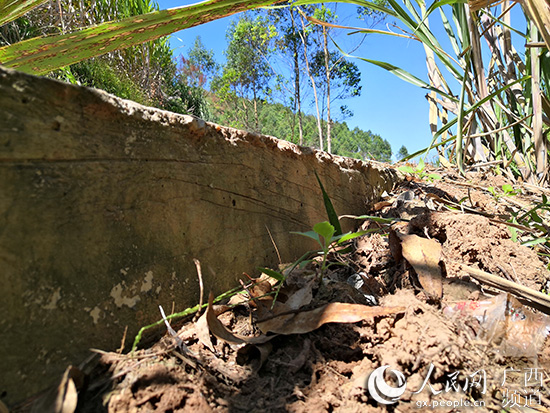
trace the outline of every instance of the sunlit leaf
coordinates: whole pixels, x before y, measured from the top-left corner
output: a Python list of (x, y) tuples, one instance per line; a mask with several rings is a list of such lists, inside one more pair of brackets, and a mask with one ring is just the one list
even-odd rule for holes
[(275, 280), (283, 282), (285, 279), (285, 278), (282, 274), (278, 272), (267, 268), (259, 267), (258, 269), (263, 273), (275, 279)]
[(303, 334), (314, 330), (327, 323), (354, 323), (359, 321), (372, 319), (377, 317), (401, 313), (405, 311), (405, 307), (372, 307), (359, 304), (336, 303), (332, 303), (313, 310), (300, 312), (295, 314), (277, 316), (269, 320), (258, 323), (259, 328), (265, 333), (270, 332), (288, 335), (289, 334)]
[(320, 242), (319, 234), (313, 231), (308, 231), (306, 232), (291, 232), (291, 234), (294, 234), (304, 236), (310, 238), (314, 240), (321, 245), (322, 245), (321, 240)]
[(115, 22), (108, 22), (72, 33), (62, 35), (31, 39), (0, 48), (0, 63), (8, 67), (17, 69), (24, 72), (38, 74), (44, 74), (65, 66), (73, 64), (86, 59), (160, 38), (180, 30), (202, 24), (243, 11), (274, 3), (274, 0), (211, 0), (200, 3), (131, 17)]
[(338, 238), (338, 244), (341, 244), (345, 242), (362, 236), (368, 233), (367, 231), (358, 231), (360, 232), (349, 233), (345, 234)]
[(313, 230), (324, 238), (326, 242), (330, 241), (335, 233), (335, 231), (334, 226), (330, 224), (331, 223), (325, 221), (325, 222), (318, 223), (314, 225)]
[(319, 185), (322, 192), (325, 208), (330, 223), (334, 228), (336, 235), (342, 234), (342, 229), (337, 215), (334, 207), (331, 200), (322, 183), (316, 171), (314, 171), (316, 177)]
[(521, 243), (521, 245), (526, 246), (532, 246), (547, 242), (550, 239), (546, 238), (537, 238), (532, 240), (531, 240)]
[(23, 15), (34, 8), (46, 2), (48, 0), (27, 0), (23, 1), (7, 0), (2, 0), (0, 3), (0, 26), (1, 26)]
[(455, 97), (450, 95), (444, 91), (436, 88), (427, 83), (413, 75), (407, 71), (400, 68), (389, 63), (375, 60), (358, 57), (359, 59), (372, 64), (380, 67), (393, 74), (403, 80), (416, 86), (429, 90), (433, 91), (453, 101), (458, 101)]

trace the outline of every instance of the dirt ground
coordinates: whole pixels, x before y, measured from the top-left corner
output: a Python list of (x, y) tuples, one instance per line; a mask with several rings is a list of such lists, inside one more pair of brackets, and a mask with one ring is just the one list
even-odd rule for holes
[[(470, 267), (537, 291), (549, 291), (549, 271), (540, 246), (533, 249), (512, 241), (507, 221), (519, 211), (527, 209), (542, 198), (542, 190), (522, 185), (522, 194), (503, 193), (502, 186), (509, 183), (501, 177), (479, 172), (469, 174), (464, 178), (450, 172), (436, 171), (443, 179), (432, 181), (410, 177), (378, 204), (370, 214), (387, 220), (358, 220), (369, 234), (354, 240), (352, 250), (330, 254), (331, 263), (320, 284), (320, 259), (289, 273), (273, 305), (274, 281), (248, 282), (248, 292), (235, 307), (214, 306), (199, 321), (189, 318), (173, 322), (178, 338), (168, 334), (150, 346), (129, 354), (103, 353), (82, 366), (69, 370), (54, 397), (31, 400), (13, 411), (50, 409), (54, 398), (68, 411), (92, 412), (403, 412), (431, 409), (439, 411), (547, 411), (550, 407), (550, 346), (545, 338), (550, 328), (550, 320), (533, 308), (549, 313), (549, 307), (515, 294), (522, 302), (473, 278)], [(330, 307), (326, 303), (349, 303), (362, 306)], [(489, 187), (494, 187), (497, 195), (490, 194)]]

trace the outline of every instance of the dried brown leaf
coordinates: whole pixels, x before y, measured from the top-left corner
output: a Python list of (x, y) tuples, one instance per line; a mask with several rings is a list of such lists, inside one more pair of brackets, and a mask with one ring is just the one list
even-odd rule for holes
[(78, 394), (77, 389), (82, 387), (84, 382), (84, 375), (77, 367), (69, 366), (64, 373), (59, 385), (54, 389), (52, 389), (34, 403), (31, 409), (32, 413), (36, 412), (47, 413), (72, 413), (76, 410), (78, 399)]
[(403, 258), (401, 242), (400, 238), (397, 234), (397, 231), (393, 230), (392, 229), (389, 233), (389, 237), (388, 238), (390, 251), (393, 258), (396, 262), (396, 263), (400, 263), (401, 262)]
[(237, 345), (249, 343), (250, 344), (259, 344), (264, 343), (272, 339), (275, 336), (268, 336), (248, 337), (236, 335), (229, 331), (225, 327), (218, 319), (213, 309), (213, 301), (214, 295), (210, 293), (208, 306), (205, 313), (208, 329), (215, 337), (228, 343)]
[(416, 235), (406, 235), (395, 233), (400, 238), (403, 256), (414, 269), (418, 276), (420, 283), (429, 295), (435, 298), (441, 298), (443, 293), (441, 267), (440, 269), (439, 264), (441, 253), (441, 244), (435, 240), (420, 237)]
[(289, 295), (285, 303), (285, 307), (289, 310), (295, 310), (303, 307), (311, 303), (313, 298), (313, 294), (312, 290), (315, 282), (315, 279), (312, 278), (308, 284)]
[(301, 334), (313, 331), (318, 328), (327, 323), (352, 323), (380, 316), (395, 314), (405, 311), (405, 307), (372, 307), (359, 304), (337, 303), (331, 303), (316, 309), (290, 314), (277, 316), (268, 320), (257, 323), (260, 330), (265, 333), (270, 332), (288, 335), (289, 334)]
[[(266, 362), (273, 349), (273, 345), (269, 342), (261, 344), (248, 344), (242, 347), (237, 350), (237, 361), (239, 364), (243, 364), (247, 363), (252, 365), (254, 371), (258, 371)], [(251, 359), (255, 361), (251, 363)]]
[(394, 203), (391, 201), (381, 201), (374, 204), (373, 209), (376, 211), (378, 211), (386, 207), (388, 207), (392, 205)]
[(216, 353), (210, 337), (210, 332), (207, 320), (206, 311), (197, 321), (195, 324), (195, 330), (198, 340), (206, 347), (214, 353)]

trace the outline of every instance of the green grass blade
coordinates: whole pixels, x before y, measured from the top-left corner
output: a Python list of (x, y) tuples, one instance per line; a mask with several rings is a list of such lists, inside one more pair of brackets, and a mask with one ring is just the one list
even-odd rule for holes
[(521, 245), (526, 246), (534, 246), (549, 241), (549, 239), (544, 237), (542, 238), (538, 238), (524, 242), (521, 243)]
[(464, 110), (466, 89), (469, 75), (469, 71), (468, 71), (470, 60), (471, 54), (469, 51), (466, 56), (466, 63), (460, 98), (459, 107), (458, 105), (459, 111), (457, 115), (457, 125), (456, 148), (456, 160), (459, 171), (464, 175), (465, 173), (464, 169), (463, 144), (463, 134)]
[(284, 282), (285, 278), (282, 274), (276, 271), (272, 270), (268, 268), (260, 267), (258, 267), (258, 270), (267, 275), (273, 278), (278, 281), (283, 282)]
[[(408, 160), (420, 155), (429, 153), (428, 152), (432, 149), (446, 144), (451, 142), (456, 139), (456, 136), (451, 137), (445, 141), (435, 144), (436, 140), (445, 132), (447, 131), (457, 123), (459, 117), (456, 117), (441, 128), (435, 133), (433, 137), (429, 147), (420, 150), (402, 159), (404, 160)], [(484, 98), (479, 101), (474, 105), (464, 112), (463, 116), (466, 116), (472, 112), (476, 110), (485, 103), (501, 93), (506, 90), (519, 83), (524, 82), (530, 79), (530, 74), (506, 85)]]
[(330, 198), (325, 190), (323, 185), (316, 171), (314, 171), (323, 195), (323, 199), (328, 218), (330, 223), (334, 227), (335, 231), (335, 235), (342, 235), (342, 229), (339, 220), (338, 216), (330, 199)]
[[(396, 18), (398, 17), (395, 11), (391, 9), (375, 3), (363, 0), (334, 0), (330, 3), (344, 3), (351, 4), (364, 7), (369, 8)], [(320, 0), (300, 0), (293, 3), (292, 2), (292, 6), (296, 6), (309, 5), (316, 4), (316, 5), (320, 4)]]
[[(197, 305), (193, 307), (185, 309), (184, 311), (172, 314), (167, 316), (166, 319), (169, 320), (176, 318), (186, 317), (197, 312), (202, 308), (205, 308), (209, 305), (206, 303), (201, 306)], [(158, 326), (164, 324), (164, 320), (162, 319), (154, 323), (141, 328), (135, 338), (132, 347), (131, 352), (135, 351), (141, 340), (144, 332), (150, 329)], [(216, 303), (224, 299), (229, 298), (238, 293), (244, 289), (240, 286), (219, 295), (215, 298), (213, 302)]]
[(322, 243), (320, 239), (319, 234), (313, 231), (301, 232), (299, 232), (291, 231), (290, 234), (294, 234), (303, 236), (311, 239), (315, 241), (320, 245), (322, 245)]
[(444, 9), (440, 9), (440, 14), (445, 31), (447, 34), (454, 52), (457, 56), (461, 54), (457, 38), (457, 36), (453, 30), (451, 25), (446, 15), (443, 10)]
[(35, 38), (0, 48), (0, 63), (8, 67), (15, 68), (24, 72), (38, 74), (44, 74), (68, 65), (116, 50), (125, 48), (147, 42), (186, 28), (192, 27), (243, 11), (271, 4), (275, 2), (274, 0), (211, 0), (202, 3), (130, 17), (119, 21), (109, 22), (87, 28), (77, 32), (61, 35), (42, 38)]
[(48, 0), (30, 0), (22, 1), (4, 0), (0, 0), (0, 26), (1, 26), (20, 17), (29, 11), (38, 6), (46, 2)]
[(434, 11), (439, 8), (441, 8), (446, 5), (458, 4), (460, 3), (464, 4), (469, 2), (466, 0), (438, 0), (440, 1), (436, 1), (427, 9), (426, 14), (424, 18), (425, 19)]
[(386, 62), (384, 62), (358, 57), (356, 57), (362, 60), (380, 67), (395, 75), (401, 79), (416, 86), (433, 91), (451, 100), (452, 101), (456, 102), (459, 100), (457, 98), (441, 90), (434, 87), (418, 78), (405, 70)]

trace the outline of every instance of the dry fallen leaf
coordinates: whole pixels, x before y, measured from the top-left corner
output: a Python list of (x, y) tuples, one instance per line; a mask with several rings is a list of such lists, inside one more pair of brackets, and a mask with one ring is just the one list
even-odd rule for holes
[(239, 365), (245, 364), (249, 364), (256, 372), (264, 365), (272, 351), (273, 347), (271, 343), (267, 342), (262, 344), (248, 344), (242, 347), (237, 350), (237, 361)]
[(287, 299), (284, 303), (288, 310), (295, 310), (303, 307), (310, 304), (313, 298), (313, 294), (312, 289), (316, 282), (316, 280), (312, 277), (309, 283), (290, 294)]
[(375, 203), (373, 207), (374, 211), (378, 211), (384, 208), (385, 207), (391, 206), (394, 203), (391, 201), (382, 201)]
[(314, 330), (327, 323), (352, 323), (380, 316), (395, 314), (406, 311), (404, 307), (372, 307), (359, 304), (337, 303), (331, 303), (316, 309), (290, 314), (282, 315), (257, 323), (260, 330), (265, 333), (270, 332), (288, 335), (289, 334), (303, 334)]
[(228, 343), (237, 345), (244, 344), (259, 344), (264, 343), (276, 336), (266, 336), (248, 337), (236, 335), (229, 331), (225, 327), (218, 319), (213, 309), (213, 300), (214, 296), (210, 292), (208, 306), (205, 314), (207, 325), (209, 330), (215, 337)]
[(395, 232), (401, 241), (402, 255), (414, 269), (418, 276), (420, 283), (429, 295), (435, 298), (441, 298), (443, 293), (441, 268), (439, 264), (441, 253), (441, 244), (435, 240), (420, 237), (416, 235), (405, 235)]
[(84, 383), (84, 374), (77, 367), (69, 366), (64, 373), (59, 385), (54, 389), (52, 389), (41, 397), (32, 405), (31, 412), (50, 413), (72, 413), (76, 410), (78, 399), (78, 389), (82, 387)]
[(207, 320), (206, 311), (195, 323), (195, 332), (199, 341), (212, 352), (216, 353), (215, 349), (212, 343), (210, 336), (210, 332)]

